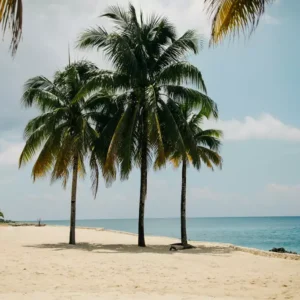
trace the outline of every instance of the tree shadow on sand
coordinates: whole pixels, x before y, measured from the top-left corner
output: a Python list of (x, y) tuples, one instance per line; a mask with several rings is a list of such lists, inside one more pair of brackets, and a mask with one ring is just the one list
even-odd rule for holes
[(178, 253), (183, 254), (199, 254), (220, 255), (229, 254), (235, 250), (229, 246), (221, 247), (223, 246), (198, 246), (192, 249), (173, 251), (169, 250), (172, 245), (150, 245), (145, 248), (141, 248), (135, 245), (131, 244), (101, 244), (83, 243), (79, 243), (75, 245), (70, 245), (66, 243), (56, 243), (54, 244), (42, 244), (26, 245), (25, 247), (35, 248), (42, 249), (52, 249), (55, 251), (72, 250), (76, 250), (92, 252), (109, 254), (114, 253), (129, 253), (136, 254), (147, 253), (168, 254), (170, 255)]

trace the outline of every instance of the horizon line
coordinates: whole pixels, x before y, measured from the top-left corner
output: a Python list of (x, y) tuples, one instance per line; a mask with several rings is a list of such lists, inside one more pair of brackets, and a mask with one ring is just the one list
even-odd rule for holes
[[(271, 216), (272, 215), (268, 216), (214, 216), (204, 217), (206, 216), (200, 217), (187, 217), (187, 219), (215, 219), (234, 218), (286, 218), (291, 217), (295, 218), (300, 217), (300, 215), (275, 215)], [(90, 219), (78, 219), (75, 221), (85, 221), (104, 220), (138, 220), (138, 218), (92, 218)], [(180, 219), (180, 217), (151, 217), (149, 218), (145, 218), (145, 220), (153, 220), (172, 219)], [(51, 221), (69, 221), (69, 219), (40, 219), (44, 222)], [(16, 220), (16, 222), (35, 222), (39, 219), (34, 219), (36, 220)]]

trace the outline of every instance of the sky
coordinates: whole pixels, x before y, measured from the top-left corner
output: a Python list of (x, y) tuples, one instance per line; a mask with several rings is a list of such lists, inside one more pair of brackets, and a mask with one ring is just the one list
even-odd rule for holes
[[(297, 34), (300, 28), (300, 21), (297, 14), (300, 10), (300, 1), (277, 1), (268, 8), (257, 29), (251, 37), (226, 42), (210, 49), (207, 42), (210, 30), (210, 22), (204, 11), (203, 0), (153, 0), (131, 1), (138, 8), (142, 8), (145, 13), (155, 13), (167, 16), (175, 24), (180, 34), (189, 29), (196, 29), (205, 41), (203, 49), (198, 56), (188, 57), (201, 71), (207, 86), (209, 95), (219, 106), (219, 121), (209, 120), (203, 126), (224, 130), (224, 137), (221, 153), (224, 161), (222, 170), (209, 171), (203, 167), (199, 172), (189, 167), (187, 177), (188, 217), (251, 216), (287, 216), (300, 215), (300, 113), (299, 59), (300, 43)], [(9, 52), (9, 36), (0, 42), (0, 192), (0, 207), (7, 219), (20, 220), (37, 220), (68, 219), (70, 214), (70, 183), (64, 191), (60, 182), (50, 185), (49, 178), (32, 182), (30, 165), (18, 170), (18, 158), (24, 145), (23, 130), (27, 122), (38, 113), (33, 109), (25, 110), (20, 103), (23, 85), (31, 76), (42, 75), (51, 78), (55, 71), (64, 67), (68, 61), (68, 43), (71, 48), (72, 60), (84, 58), (92, 60), (101, 68), (110, 68), (102, 53), (94, 51), (84, 52), (73, 50), (78, 33), (91, 26), (102, 25), (109, 28), (107, 21), (99, 17), (110, 4), (128, 5), (128, 1), (88, 0), (58, 0), (48, 1), (24, 0), (24, 23), (23, 38), (16, 56), (13, 60)], [(101, 181), (97, 198), (93, 198), (90, 188), (91, 183), (88, 176), (79, 182), (77, 214), (77, 219), (122, 218), (136, 218), (138, 214), (139, 182), (139, 170), (134, 170), (126, 182), (117, 181), (109, 188)], [(179, 217), (180, 205), (181, 173), (169, 165), (159, 172), (150, 171), (148, 193), (146, 204), (146, 217)]]

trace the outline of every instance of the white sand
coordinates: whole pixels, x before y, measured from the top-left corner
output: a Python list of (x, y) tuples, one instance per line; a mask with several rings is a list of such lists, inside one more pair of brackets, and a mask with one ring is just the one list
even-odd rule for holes
[[(186, 251), (170, 252), (168, 244), (174, 243), (173, 239), (157, 237), (147, 237), (148, 248), (142, 249), (135, 246), (137, 239), (136, 235), (106, 231), (87, 229), (77, 229), (77, 246), (70, 246), (66, 244), (68, 237), (68, 228), (47, 226), (42, 228), (32, 227), (0, 227), (0, 298), (5, 300), (18, 299), (72, 299), (76, 300), (97, 299), (161, 299), (165, 300), (194, 299), (227, 299), (300, 299), (300, 261), (298, 256), (272, 255), (266, 252), (257, 251), (257, 255), (251, 254), (252, 250), (247, 249), (248, 253), (229, 245), (205, 243), (194, 243), (199, 248)], [(294, 259), (283, 259), (287, 257)]]

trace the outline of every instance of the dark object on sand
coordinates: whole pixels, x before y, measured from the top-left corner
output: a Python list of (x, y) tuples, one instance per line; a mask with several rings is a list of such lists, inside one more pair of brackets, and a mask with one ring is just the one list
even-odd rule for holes
[(269, 250), (270, 252), (283, 253), (294, 254), (298, 254), (295, 252), (293, 252), (285, 250), (285, 248), (271, 248), (273, 249)]
[(41, 222), (41, 218), (40, 218), (36, 221), (38, 221), (38, 224), (35, 226), (39, 227), (46, 226), (46, 224), (42, 224)]
[(183, 245), (182, 243), (173, 243), (175, 244), (171, 244), (171, 246), (169, 250), (169, 251), (173, 251), (184, 250), (196, 248), (196, 247), (193, 246), (188, 244), (184, 246)]

